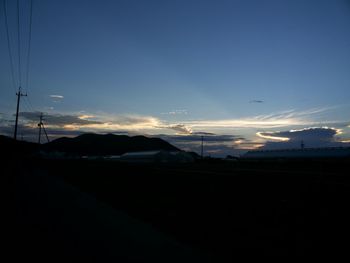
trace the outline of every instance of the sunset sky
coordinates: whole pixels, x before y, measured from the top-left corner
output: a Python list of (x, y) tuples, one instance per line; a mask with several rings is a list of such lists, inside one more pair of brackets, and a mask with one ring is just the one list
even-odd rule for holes
[[(128, 0), (122, 1), (34, 0), (30, 62), (28, 84), (26, 78), (30, 0), (20, 0), (21, 72), (21, 87), (29, 96), (22, 98), (19, 137), (36, 142), (39, 111), (43, 112), (50, 137), (73, 136), (86, 132), (155, 136), (160, 137), (185, 150), (199, 150), (200, 136), (204, 135), (207, 155), (220, 156), (235, 154), (260, 147), (267, 149), (298, 148), (303, 140), (306, 147), (348, 146), (350, 141), (350, 2), (345, 0), (240, 0), (171, 0)], [(15, 84), (12, 79), (3, 3), (0, 8), (0, 134), (12, 136), (16, 101), (15, 93), (19, 84), (16, 1), (6, 1), (11, 51), (13, 56)]]

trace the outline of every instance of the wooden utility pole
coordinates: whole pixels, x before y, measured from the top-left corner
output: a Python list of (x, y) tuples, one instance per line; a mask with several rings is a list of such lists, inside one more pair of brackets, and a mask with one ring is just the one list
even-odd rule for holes
[(43, 115), (41, 112), (40, 116), (40, 120), (38, 124), (39, 129), (38, 144), (40, 144), (41, 140), (41, 135), (42, 121)]
[(201, 139), (201, 159), (203, 159), (203, 145), (204, 141), (204, 137), (202, 134)]
[(18, 120), (19, 110), (20, 102), (20, 98), (23, 96), (27, 96), (27, 94), (22, 94), (21, 89), (21, 87), (19, 87), (19, 89), (17, 93), (16, 92), (17, 100), (16, 117), (15, 124), (14, 139), (17, 140), (17, 136)]

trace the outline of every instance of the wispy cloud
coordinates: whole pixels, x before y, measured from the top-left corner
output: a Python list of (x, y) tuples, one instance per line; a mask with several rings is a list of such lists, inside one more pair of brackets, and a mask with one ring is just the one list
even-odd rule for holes
[[(209, 134), (215, 130), (241, 128), (268, 129), (275, 128), (312, 125), (317, 123), (310, 118), (314, 115), (324, 111), (326, 109), (309, 109), (311, 110), (301, 111), (291, 110), (269, 114), (243, 118), (215, 120), (199, 120), (183, 121), (180, 123), (171, 123), (152, 116), (134, 115), (118, 115), (81, 113), (75, 114), (56, 114), (50, 113), (45, 116), (48, 125), (71, 130), (87, 129), (99, 131), (120, 130), (127, 130), (143, 132), (151, 132), (156, 133), (160, 129), (172, 131), (178, 134), (197, 134), (202, 132)], [(37, 112), (22, 112), (21, 114), (27, 121), (37, 122), (40, 114)], [(270, 135), (265, 134), (265, 137)]]
[[(102, 123), (98, 121), (89, 120), (78, 117), (80, 116), (73, 115), (51, 114), (45, 114), (44, 116), (45, 122), (47, 126), (52, 126), (64, 128), (68, 125), (73, 125), (84, 126), (100, 124)], [(36, 123), (39, 121), (40, 112), (21, 112), (20, 115), (22, 117), (29, 121)]]
[(95, 117), (97, 116), (93, 115), (83, 114), (84, 115), (79, 115), (78, 118), (85, 120), (90, 119)]
[(66, 124), (64, 128), (73, 130), (77, 130), (81, 129), (90, 130), (98, 132), (109, 132), (115, 130), (137, 131), (141, 133), (146, 132), (153, 129), (157, 129), (157, 127), (161, 125), (161, 122), (156, 118), (149, 116), (138, 116), (134, 115), (120, 116), (115, 116), (108, 118), (104, 116), (103, 117), (97, 116), (93, 118), (97, 120), (96, 122), (89, 120), (87, 115), (83, 115), (77, 117), (81, 120), (91, 122), (82, 127), (78, 124), (73, 124), (67, 125)]
[(264, 103), (264, 101), (262, 100), (250, 100), (249, 103)]
[(64, 96), (60, 95), (49, 95), (50, 98), (57, 99), (64, 99)]
[[(245, 140), (242, 136), (230, 135), (219, 135), (214, 134), (210, 135), (204, 136), (203, 135), (205, 143), (206, 142), (221, 143), (232, 142), (240, 140)], [(198, 135), (186, 135), (188, 136), (182, 135), (161, 135), (171, 140), (175, 140), (179, 142), (201, 142), (202, 138), (202, 136)]]
[[(110, 115), (80, 114), (60, 114), (46, 113), (44, 115), (46, 127), (59, 128), (72, 131), (99, 132), (126, 131), (133, 131), (141, 133), (146, 133), (153, 129), (154, 130), (160, 129), (156, 127), (164, 125), (159, 119), (150, 116), (128, 115)], [(23, 121), (29, 126), (36, 127), (36, 123), (38, 122), (40, 114), (39, 112), (22, 112)]]
[(172, 130), (179, 134), (192, 134), (192, 132), (193, 132), (191, 128), (183, 124), (171, 124), (167, 125), (161, 125), (156, 128), (163, 128)]
[(280, 132), (257, 132), (256, 135), (262, 138), (270, 140), (283, 141), (289, 141), (290, 139), (291, 138), (278, 136), (278, 133)]
[(185, 109), (176, 109), (178, 110), (174, 110), (167, 112), (160, 113), (163, 115), (187, 115), (188, 113), (189, 112)]
[(191, 134), (195, 135), (199, 135), (206, 136), (217, 135), (214, 133), (200, 131), (198, 132), (194, 132)]
[(214, 128), (275, 128), (293, 126), (311, 125), (319, 123), (313, 117), (317, 114), (324, 112), (330, 109), (330, 107), (326, 108), (315, 108), (302, 111), (298, 111), (293, 109), (274, 113), (244, 118), (231, 119), (213, 120), (201, 120), (185, 121), (182, 123), (189, 126), (194, 129), (196, 128), (204, 130)]

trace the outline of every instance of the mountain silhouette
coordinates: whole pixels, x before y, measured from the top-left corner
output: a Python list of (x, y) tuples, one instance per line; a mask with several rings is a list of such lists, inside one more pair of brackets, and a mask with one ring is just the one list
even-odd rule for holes
[(164, 140), (157, 138), (150, 138), (143, 136), (133, 136), (106, 134), (108, 135), (92, 134), (85, 134), (72, 138), (63, 137), (42, 145), (42, 150), (49, 151), (57, 151), (82, 155), (120, 155), (127, 152), (148, 151), (162, 150), (171, 151), (180, 151), (179, 149)]
[(12, 138), (2, 135), (0, 135), (0, 145), (1, 149), (0, 154), (1, 157), (20, 156), (29, 155), (38, 150), (38, 144), (24, 141), (17, 141)]

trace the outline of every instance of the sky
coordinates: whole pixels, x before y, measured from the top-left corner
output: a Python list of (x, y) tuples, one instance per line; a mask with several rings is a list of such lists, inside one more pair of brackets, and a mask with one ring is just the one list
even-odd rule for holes
[[(299, 148), (302, 142), (308, 147), (348, 146), (350, 141), (350, 1), (344, 0), (183, 0), (146, 0), (105, 1), (80, 0), (33, 0), (30, 57), (28, 61), (30, 0), (20, 0), (20, 44), (18, 48), (16, 1), (5, 0), (10, 41), (15, 76), (12, 80), (3, 0), (1, 1), (0, 14), (0, 134), (12, 135), (16, 102), (15, 92), (20, 84), (29, 97), (21, 97), (19, 136), (25, 140), (37, 140), (39, 112), (44, 112), (46, 126), (51, 139), (63, 136), (75, 136), (84, 132), (124, 134), (160, 137), (185, 150), (200, 151), (200, 137), (204, 135), (206, 155), (217, 156), (236, 155), (252, 149)], [(21, 53), (21, 65), (19, 68), (18, 49)]]

